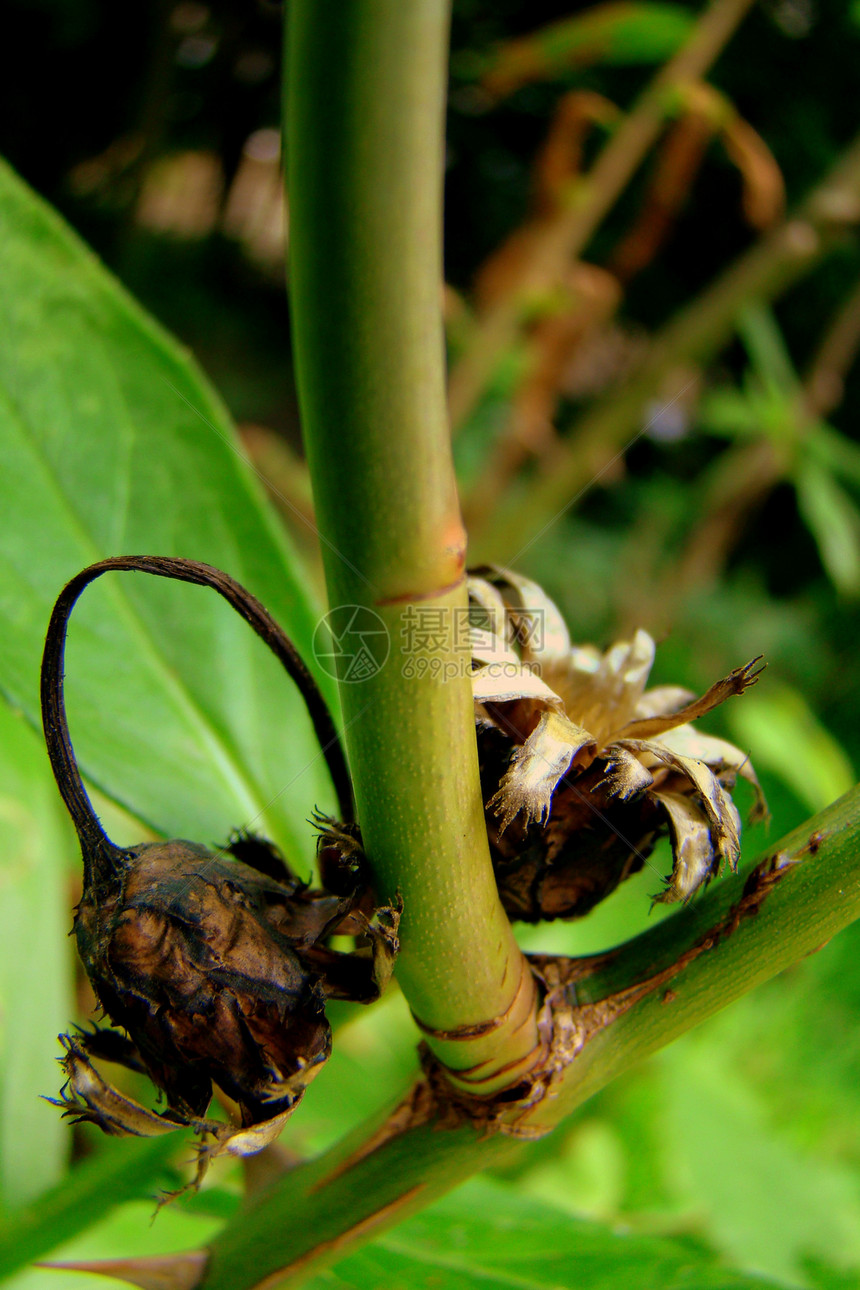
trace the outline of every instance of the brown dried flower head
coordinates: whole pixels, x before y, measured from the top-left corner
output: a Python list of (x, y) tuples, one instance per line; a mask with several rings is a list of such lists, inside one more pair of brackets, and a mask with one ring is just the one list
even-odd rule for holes
[(656, 648), (650, 635), (641, 630), (602, 653), (593, 646), (573, 646), (558, 609), (536, 584), (502, 569), (478, 569), (468, 582), (474, 619), (472, 676), (491, 849), (503, 903), (511, 917), (527, 921), (584, 915), (644, 863), (660, 834), (670, 833), (674, 869), (657, 901), (686, 901), (727, 864), (735, 870), (739, 856), (740, 817), (730, 795), (740, 775), (755, 789), (754, 819), (766, 816), (766, 805), (748, 756), (725, 740), (699, 733), (690, 723), (754, 683), (760, 671), (757, 658), (716, 683), (701, 698), (678, 686), (646, 687)]
[[(45, 735), (58, 785), (78, 831), (84, 862), (83, 894), (73, 922), (79, 954), (103, 1011), (125, 1034), (102, 1028), (61, 1037), (67, 1081), (59, 1101), (68, 1115), (95, 1122), (109, 1133), (153, 1134), (189, 1124), (212, 1140), (201, 1156), (201, 1169), (213, 1153), (249, 1154), (272, 1142), (329, 1054), (332, 1040), (324, 1004), (331, 997), (367, 1002), (377, 997), (389, 974), (397, 948), (398, 909), (384, 908), (374, 914), (360, 867), (333, 874), (339, 893), (312, 889), (293, 874), (271, 843), (238, 833), (217, 853), (184, 839), (119, 848), (104, 833), (82, 785), (67, 732), (63, 696), (63, 654), (68, 614), (85, 585), (108, 570), (137, 570), (212, 586), (228, 599), (279, 655), (305, 695), (346, 815), (351, 811), (349, 783), (337, 738), (321, 698), (294, 649), (260, 604), (228, 576), (194, 562), (125, 556), (89, 567), (66, 586), (56, 605), (46, 641), (42, 686)], [(110, 1087), (92, 1063), (101, 1057), (147, 1073), (166, 1101), (164, 1113), (150, 1112)], [(239, 1108), (235, 1123), (205, 1119), (215, 1084)], [(365, 937), (369, 950), (348, 954), (334, 952), (326, 943), (335, 932)]]

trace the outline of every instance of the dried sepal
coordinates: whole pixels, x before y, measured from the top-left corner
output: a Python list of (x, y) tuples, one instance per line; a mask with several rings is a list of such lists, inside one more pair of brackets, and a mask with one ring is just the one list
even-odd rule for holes
[[(75, 1123), (83, 1122), (94, 1123), (109, 1136), (160, 1136), (190, 1125), (191, 1121), (183, 1123), (152, 1112), (119, 1092), (103, 1078), (92, 1063), (87, 1048), (87, 1035), (61, 1034), (58, 1039), (66, 1053), (60, 1060), (66, 1078), (58, 1098), (46, 1098), (52, 1104), (61, 1108), (64, 1117)], [(208, 1123), (201, 1120), (199, 1132), (208, 1132)]]
[(359, 911), (353, 916), (359, 920), (359, 928), (370, 944), (370, 987), (365, 998), (358, 998), (354, 992), (351, 999), (358, 1002), (372, 1002), (381, 996), (392, 976), (396, 959), (400, 951), (399, 926), (402, 909), (402, 899), (398, 896), (396, 906), (379, 906), (369, 920)]
[(535, 821), (544, 823), (548, 817), (551, 800), (560, 779), (574, 767), (590, 765), (597, 750), (596, 742), (588, 731), (576, 726), (560, 713), (549, 711), (541, 714), (533, 731), (513, 752), (510, 765), (488, 805), (496, 811), (500, 819), (502, 832), (520, 814), (525, 824)]
[(675, 779), (686, 780), (689, 784), (679, 786), (689, 792), (691, 787), (696, 798), (700, 802), (709, 825), (716, 852), (723, 859), (727, 861), (732, 869), (736, 868), (740, 852), (739, 831), (737, 823), (737, 812), (729, 794), (705, 761), (678, 755), (668, 748), (653, 741), (626, 741), (625, 746), (633, 750), (637, 750), (645, 757), (656, 759), (675, 773)]
[(626, 801), (651, 788), (654, 782), (653, 776), (646, 766), (629, 750), (620, 745), (612, 745), (611, 756), (605, 763), (605, 774), (600, 786), (605, 785), (610, 796), (616, 797), (622, 801)]
[(221, 1121), (202, 1116), (178, 1116), (169, 1111), (158, 1114), (116, 1090), (99, 1072), (92, 1061), (86, 1036), (60, 1035), (60, 1041), (66, 1053), (61, 1061), (66, 1078), (58, 1099), (47, 1099), (62, 1109), (63, 1115), (74, 1123), (92, 1123), (111, 1136), (159, 1136), (189, 1127), (202, 1139), (197, 1152), (196, 1171), (192, 1186), (199, 1186), (212, 1159), (221, 1155), (244, 1156), (255, 1154), (273, 1143), (278, 1137), (298, 1100), (289, 1108), (250, 1126), (234, 1121)]
[(319, 811), (315, 811), (309, 821), (316, 830), (316, 844), (317, 866), (321, 882), (326, 889), (340, 895), (347, 895), (362, 889), (369, 889), (369, 868), (362, 844), (359, 827), (354, 821), (340, 822)]
[(714, 850), (708, 818), (690, 797), (678, 792), (655, 791), (654, 798), (664, 807), (669, 827), (673, 852), (673, 869), (668, 886), (654, 898), (657, 902), (686, 901), (714, 874), (719, 862)]
[(701, 761), (707, 764), (725, 787), (731, 791), (739, 775), (753, 788), (754, 799), (749, 818), (754, 823), (767, 821), (769, 815), (765, 797), (749, 756), (726, 740), (718, 737), (704, 734), (690, 726), (685, 726), (663, 733), (654, 742), (684, 757)]
[(620, 731), (618, 737), (630, 739), (650, 739), (697, 719), (721, 704), (730, 697), (741, 694), (755, 683), (764, 667), (756, 667), (760, 662), (760, 656), (735, 669), (708, 689), (704, 695), (686, 704), (675, 712), (661, 715), (654, 714), (632, 721)]

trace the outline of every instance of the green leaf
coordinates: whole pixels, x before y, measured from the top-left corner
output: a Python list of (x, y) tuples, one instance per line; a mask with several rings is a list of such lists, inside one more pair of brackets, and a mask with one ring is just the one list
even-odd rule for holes
[(721, 1268), (711, 1257), (666, 1239), (626, 1235), (603, 1225), (573, 1218), (552, 1205), (539, 1203), (503, 1186), (476, 1179), (308, 1283), (305, 1290), (411, 1290), (420, 1285), (440, 1290), (625, 1290), (638, 1285), (654, 1290), (763, 1290), (778, 1283)]
[(665, 1151), (675, 1159), (676, 1181), (689, 1204), (705, 1218), (709, 1238), (728, 1257), (793, 1281), (801, 1279), (804, 1259), (813, 1256), (852, 1267), (856, 1278), (860, 1259), (860, 1195), (855, 1170), (800, 1149), (770, 1124), (767, 1084), (758, 1089), (742, 1074), (742, 1063), (727, 1061), (726, 1052), (706, 1034), (685, 1036), (681, 1042), (686, 1061), (665, 1063), (663, 1092)]
[(23, 719), (0, 698), (0, 941), (4, 950), (0, 956), (0, 1210), (23, 1204), (60, 1179), (72, 1138), (57, 1111), (38, 1095), (56, 1096), (62, 1077), (55, 1058), (61, 1054), (55, 1036), (67, 1027), (72, 1010), (72, 947), (67, 935), (71, 920), (66, 857), (74, 853), (74, 834), (57, 795), (44, 747)]
[[(27, 1205), (0, 1219), (0, 1279), (5, 1277), (28, 1262), (46, 1255), (103, 1219), (116, 1207), (130, 1200), (146, 1200), (144, 1211), (138, 1210), (137, 1234), (148, 1234), (158, 1190), (167, 1182), (175, 1184), (175, 1175), (167, 1173), (167, 1161), (182, 1149), (174, 1135), (149, 1139), (99, 1139), (97, 1149), (68, 1175), (65, 1180)], [(96, 1253), (104, 1257), (114, 1251), (97, 1242)], [(92, 1252), (92, 1246), (74, 1250), (81, 1256)], [(191, 1155), (191, 1142), (185, 1141), (185, 1153)], [(69, 1135), (68, 1125), (63, 1125), (64, 1134)], [(48, 1108), (58, 1117), (56, 1108)]]
[(782, 334), (772, 309), (761, 302), (747, 305), (741, 310), (738, 323), (738, 331), (747, 351), (753, 368), (767, 391), (774, 395), (792, 396), (799, 392), (800, 384)]
[(768, 681), (761, 691), (744, 696), (744, 702), (731, 707), (726, 714), (735, 740), (745, 749), (753, 749), (756, 767), (769, 769), (780, 776), (810, 811), (819, 811), (851, 788), (857, 780), (847, 755), (835, 738), (821, 724), (800, 693), (788, 686)]
[(506, 94), (534, 80), (551, 80), (564, 76), (573, 70), (592, 65), (636, 65), (660, 62), (672, 56), (684, 41), (692, 25), (692, 15), (677, 4), (613, 2), (595, 6), (584, 13), (549, 25), (517, 40), (501, 45), (482, 68), (484, 83), (496, 93)]
[(824, 467), (850, 484), (860, 485), (860, 446), (826, 423), (817, 423), (808, 437), (806, 447), (811, 456)]
[[(63, 583), (83, 565), (113, 554), (179, 555), (207, 561), (237, 577), (267, 605), (309, 661), (316, 614), (300, 564), (243, 459), (227, 413), (189, 357), (134, 303), (69, 229), (6, 166), (0, 166), (0, 301), (0, 512), (0, 687), (36, 724), (40, 654), (50, 608)], [(71, 731), (83, 770), (93, 783), (159, 832), (220, 843), (232, 827), (248, 825), (275, 838), (293, 860), (310, 861), (312, 834), (305, 821), (313, 805), (330, 806), (334, 798), (300, 698), (264, 646), (214, 593), (138, 575), (109, 575), (86, 592), (72, 620), (67, 658), (67, 693)], [(330, 701), (334, 685), (322, 677)]]
[(754, 391), (742, 391), (729, 387), (718, 387), (704, 394), (698, 416), (698, 422), (701, 428), (711, 434), (730, 439), (747, 439), (759, 437), (761, 432), (761, 420), (760, 416), (762, 396)]
[(798, 470), (794, 480), (800, 511), (817, 545), (823, 566), (837, 589), (844, 595), (853, 597), (860, 593), (860, 512), (851, 498), (829, 472), (807, 459)]

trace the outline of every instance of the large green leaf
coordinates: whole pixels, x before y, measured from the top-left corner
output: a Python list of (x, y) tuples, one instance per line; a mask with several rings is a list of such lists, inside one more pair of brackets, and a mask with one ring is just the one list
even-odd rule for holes
[(0, 1223), (4, 1209), (24, 1204), (60, 1178), (71, 1144), (69, 1128), (39, 1094), (56, 1095), (62, 1076), (55, 1059), (60, 1051), (54, 1037), (68, 1025), (72, 1009), (72, 946), (67, 934), (71, 919), (67, 888), (68, 856), (74, 853), (74, 836), (55, 790), (45, 751), (33, 731), (0, 699), (0, 963)]
[[(0, 165), (0, 513), (0, 689), (36, 723), (39, 662), (50, 607), (63, 583), (83, 565), (108, 555), (137, 553), (187, 556), (221, 566), (260, 597), (308, 658), (316, 613), (296, 558), (243, 458), (226, 412), (190, 358), (135, 304), (70, 230), (7, 168)], [(71, 730), (84, 771), (96, 785), (160, 832), (218, 842), (235, 826), (249, 825), (276, 838), (292, 858), (309, 860), (311, 835), (305, 820), (314, 804), (330, 805), (332, 793), (300, 699), (262, 644), (213, 592), (136, 575), (114, 573), (87, 591), (72, 621), (67, 658), (67, 692)]]
[(704, 1253), (664, 1239), (624, 1235), (604, 1225), (574, 1219), (552, 1205), (544, 1205), (509, 1188), (474, 1179), (444, 1199), (306, 1284), (308, 1290), (412, 1290), (423, 1285), (438, 1290), (613, 1290), (750, 1290), (765, 1290), (776, 1283), (724, 1269)]
[[(102, 1238), (103, 1231), (122, 1221), (125, 1233), (159, 1251), (164, 1226), (163, 1222), (154, 1241), (150, 1228), (158, 1195), (177, 1182), (176, 1172), (169, 1167), (170, 1157), (190, 1157), (193, 1151), (188, 1133), (184, 1141), (171, 1135), (142, 1139), (99, 1139), (90, 1155), (55, 1186), (25, 1206), (0, 1217), (0, 1280), (33, 1260), (47, 1255), (61, 1245), (64, 1257), (104, 1257), (119, 1252)], [(132, 1208), (137, 1221), (129, 1234), (125, 1203), (131, 1200), (140, 1202)], [(52, 1274), (30, 1271), (22, 1276), (48, 1279)], [(118, 1207), (121, 1211), (119, 1218), (112, 1217)], [(63, 1132), (68, 1136), (70, 1127), (63, 1125)], [(49, 1108), (59, 1121), (59, 1113)]]
[[(855, 1169), (827, 1158), (820, 1144), (814, 1153), (774, 1128), (766, 1094), (737, 1069), (737, 1065), (707, 1033), (683, 1037), (686, 1061), (663, 1065), (664, 1149), (674, 1163), (676, 1187), (683, 1192), (687, 1204), (705, 1218), (709, 1238), (725, 1255), (795, 1282), (802, 1280), (804, 1259), (813, 1256), (851, 1269), (856, 1279), (860, 1260), (860, 1194)], [(746, 1054), (754, 1053), (754, 1040)]]

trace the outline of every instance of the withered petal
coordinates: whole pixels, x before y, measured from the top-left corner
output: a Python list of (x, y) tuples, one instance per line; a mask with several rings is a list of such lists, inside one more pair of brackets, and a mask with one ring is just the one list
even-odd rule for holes
[(624, 740), (626, 745), (634, 750), (651, 754), (655, 759), (677, 771), (689, 781), (700, 797), (710, 825), (712, 839), (718, 855), (727, 861), (732, 869), (736, 869), (740, 852), (738, 815), (731, 798), (704, 761), (679, 755), (656, 741)]
[(498, 590), (485, 579), (469, 576), (468, 581), (468, 593), (471, 604), (483, 612), (470, 615), (470, 640), (473, 658), (480, 659), (506, 651), (516, 658), (511, 649), (513, 638), (505, 604)]
[(492, 663), (481, 668), (472, 675), (473, 698), (480, 703), (501, 703), (529, 699), (541, 706), (563, 713), (564, 706), (561, 698), (535, 673), (515, 660), (513, 664), (503, 663)]
[(728, 741), (718, 737), (704, 734), (688, 724), (664, 733), (653, 741), (684, 757), (704, 761), (719, 779), (726, 772), (741, 776), (752, 786), (755, 795), (750, 821), (754, 823), (768, 819), (769, 813), (765, 797), (749, 756)]
[(549, 814), (552, 795), (560, 780), (572, 766), (584, 767), (590, 764), (597, 752), (597, 743), (588, 731), (576, 726), (559, 712), (544, 712), (535, 728), (523, 744), (514, 751), (509, 767), (502, 779), (498, 790), (486, 805), (495, 809), (500, 818), (502, 833), (520, 812), (526, 825), (531, 821), (545, 821)]
[(715, 867), (719, 862), (714, 852), (709, 822), (705, 814), (688, 795), (667, 791), (655, 791), (650, 794), (664, 806), (669, 825), (673, 852), (673, 869), (667, 887), (653, 899), (660, 903), (685, 902), (714, 875)]
[(488, 579), (473, 578), (470, 582), (470, 595), (473, 582), (488, 581), (501, 595), (503, 606), (507, 609), (513, 637), (519, 646), (523, 660), (542, 663), (563, 662), (570, 656), (571, 644), (568, 629), (557, 606), (536, 583), (509, 570), (490, 566), (486, 571)]
[(614, 643), (604, 656), (604, 667), (607, 672), (615, 675), (624, 687), (628, 701), (634, 700), (637, 704), (643, 693), (646, 681), (653, 666), (656, 648), (653, 638), (644, 629), (638, 629), (630, 642), (622, 641)]
[(667, 684), (646, 690), (637, 704), (633, 714), (635, 720), (674, 714), (696, 698), (695, 692), (683, 686)]
[(602, 783), (606, 784), (611, 795), (626, 800), (651, 787), (654, 781), (651, 773), (633, 753), (618, 745), (612, 745), (605, 751), (606, 769)]
[(572, 651), (565, 676), (552, 674), (551, 680), (564, 702), (566, 711), (571, 720), (593, 732), (600, 746), (605, 746), (614, 738), (613, 733), (628, 723), (642, 697), (644, 687), (654, 659), (655, 645), (648, 633), (639, 629), (631, 640), (618, 642), (602, 655), (592, 647), (579, 647)]
[(760, 656), (737, 668), (709, 688), (706, 693), (675, 712), (667, 715), (649, 717), (632, 721), (620, 731), (618, 737), (628, 739), (648, 739), (694, 720), (716, 707), (733, 695), (738, 695), (755, 683), (763, 668), (755, 666), (760, 662)]

